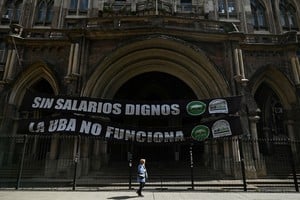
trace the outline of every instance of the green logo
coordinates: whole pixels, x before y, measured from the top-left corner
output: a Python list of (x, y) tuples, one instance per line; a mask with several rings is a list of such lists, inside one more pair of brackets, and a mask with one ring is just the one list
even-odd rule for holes
[(189, 103), (188, 103), (186, 107), (186, 109), (189, 115), (196, 116), (198, 116), (202, 114), (206, 111), (206, 104), (200, 101), (193, 101)]
[(199, 125), (195, 127), (192, 130), (191, 135), (194, 140), (201, 141), (205, 140), (207, 137), (208, 139), (208, 137), (210, 133), (210, 129), (206, 126), (202, 125)]

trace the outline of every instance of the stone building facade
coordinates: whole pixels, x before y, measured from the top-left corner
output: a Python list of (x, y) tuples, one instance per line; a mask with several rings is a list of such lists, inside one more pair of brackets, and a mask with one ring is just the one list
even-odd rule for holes
[[(298, 34), (300, 23), (300, 5), (299, 0), (119, 0), (0, 0), (0, 79), (0, 111), (1, 135), (27, 134), (18, 130), (19, 119), (38, 118), (48, 114), (41, 112), (21, 112), (20, 108), (26, 92), (33, 91), (56, 95), (65, 95), (85, 97), (95, 97), (108, 99), (147, 100), (202, 99), (243, 95), (242, 109), (240, 113), (245, 137), (256, 139), (289, 138), (293, 140), (300, 140), (299, 103), (300, 71)], [(126, 145), (110, 144), (104, 141), (85, 142), (82, 154), (87, 156), (85, 163), (86, 169), (81, 173), (88, 173), (89, 169), (97, 169), (111, 159), (126, 160)], [(213, 154), (216, 162), (221, 158), (232, 157), (236, 160), (237, 152), (232, 151), (234, 144), (228, 144), (220, 146), (214, 146), (212, 151), (206, 143), (198, 149), (205, 158), (209, 152)], [(179, 159), (182, 151), (186, 151), (184, 147), (149, 147), (145, 150), (140, 146), (136, 146), (134, 151), (152, 151), (159, 155), (162, 150), (166, 154), (158, 156), (162, 160), (166, 158)], [(180, 119), (140, 121), (125, 119), (120, 121), (140, 126), (159, 126), (184, 125), (185, 121)], [(72, 149), (76, 143), (69, 144), (69, 148), (59, 146), (58, 138), (53, 138), (49, 147), (49, 158), (59, 163), (59, 148)], [(262, 154), (271, 152), (271, 147), (260, 147), (256, 144), (253, 148), (253, 158), (259, 160)], [(252, 175), (263, 174), (265, 170), (257, 168), (249, 170)]]

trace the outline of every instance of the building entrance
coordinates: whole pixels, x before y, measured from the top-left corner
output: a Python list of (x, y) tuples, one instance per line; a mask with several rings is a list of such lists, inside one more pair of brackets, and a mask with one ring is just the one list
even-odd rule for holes
[[(190, 88), (182, 81), (175, 77), (165, 73), (157, 72), (149, 72), (136, 76), (121, 86), (113, 99), (120, 100), (155, 101), (168, 101), (175, 100), (196, 99), (196, 96)], [(130, 157), (137, 159), (144, 157), (153, 161), (163, 161), (161, 160), (172, 161), (182, 159), (182, 155), (189, 151), (189, 148), (186, 148), (186, 145), (178, 144), (156, 144), (152, 143), (148, 144), (141, 144), (137, 143), (129, 144), (110, 142), (108, 145), (108, 150), (111, 160), (126, 160)], [(135, 119), (129, 118), (115, 119), (120, 123), (143, 128), (144, 127), (178, 127), (183, 126), (189, 122), (184, 119), (179, 117), (165, 118), (150, 117), (144, 118), (143, 117)]]

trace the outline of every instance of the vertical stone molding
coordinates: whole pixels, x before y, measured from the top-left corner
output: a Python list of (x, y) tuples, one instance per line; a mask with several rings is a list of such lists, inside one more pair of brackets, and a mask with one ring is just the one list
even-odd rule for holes
[(288, 134), (289, 139), (290, 137), (291, 143), (291, 149), (293, 153), (296, 153), (297, 152), (297, 148), (295, 144), (295, 142), (292, 142), (295, 140), (294, 125), (294, 121), (292, 120), (287, 120), (286, 123)]
[(299, 79), (300, 69), (299, 62), (297, 57), (292, 57), (291, 59), (292, 69), (294, 77), (295, 83), (297, 85), (299, 85), (300, 81)]
[(234, 51), (234, 55), (235, 71), (235, 77), (238, 82), (247, 82), (248, 80), (247, 78), (246, 80), (245, 73), (243, 57), (243, 54), (241, 49), (239, 48), (235, 48)]
[(59, 136), (57, 135), (55, 135), (51, 138), (50, 151), (47, 156), (45, 167), (45, 176), (48, 177), (54, 177), (56, 175), (57, 169), (57, 165), (58, 161), (57, 158), (57, 154), (59, 146)]
[(16, 50), (8, 50), (7, 60), (6, 62), (5, 69), (3, 77), (3, 81), (8, 81), (13, 79), (14, 71), (15, 73), (14, 67), (15, 69), (15, 63), (17, 54)]
[(79, 43), (74, 43), (76, 44), (71, 44), (70, 49), (69, 59), (68, 72), (67, 76), (78, 75), (78, 71), (79, 57), (80, 57), (79, 54)]
[(253, 142), (253, 148), (254, 156), (255, 160), (260, 160), (260, 155), (258, 143), (257, 125), (258, 120), (259, 122), (260, 117), (258, 116), (251, 116), (249, 117), (250, 127), (251, 135)]

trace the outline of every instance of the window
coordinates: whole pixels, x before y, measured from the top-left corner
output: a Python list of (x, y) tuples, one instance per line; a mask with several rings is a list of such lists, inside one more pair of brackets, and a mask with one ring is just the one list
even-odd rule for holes
[(0, 44), (0, 65), (6, 62), (6, 56), (7, 50), (6, 45), (4, 41), (1, 41)]
[(7, 2), (6, 0), (4, 11), (2, 17), (2, 21), (1, 19), (2, 24), (19, 23), (19, 18), (20, 20), (22, 6), (23, 2), (22, 1), (12, 0), (8, 0)]
[(265, 9), (261, 3), (257, 0), (251, 0), (251, 5), (252, 19), (252, 23), (254, 27), (256, 30), (267, 29), (266, 16), (265, 12), (266, 13)]
[(236, 4), (235, 0), (218, 0), (218, 12), (220, 17), (224, 18), (237, 17)]
[(184, 12), (192, 12), (193, 7), (192, 4), (192, 0), (181, 0), (180, 4), (181, 2), (181, 11)]
[(70, 0), (69, 13), (72, 14), (78, 15), (82, 14), (86, 14), (88, 9), (89, 0)]
[(281, 25), (284, 30), (293, 30), (298, 29), (298, 27), (296, 19), (296, 10), (295, 8), (289, 1), (285, 0), (281, 0), (280, 3), (280, 21)]
[(54, 0), (42, 0), (38, 2), (37, 9), (36, 20), (35, 24), (38, 25), (50, 25), (52, 21), (53, 15), (53, 10)]

